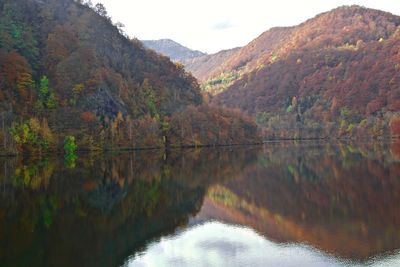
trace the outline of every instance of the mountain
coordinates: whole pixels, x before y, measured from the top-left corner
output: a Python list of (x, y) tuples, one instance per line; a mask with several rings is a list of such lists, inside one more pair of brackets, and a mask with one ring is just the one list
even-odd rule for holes
[[(203, 101), (197, 81), (178, 64), (174, 64), (166, 57), (144, 47), (140, 41), (128, 39), (117, 25), (113, 25), (103, 5), (99, 4), (93, 7), (89, 2), (66, 0), (2, 0), (0, 4), (0, 139), (2, 146), (1, 153), (29, 152), (36, 153), (43, 153), (50, 150), (62, 149), (64, 140), (75, 140), (81, 149), (147, 148), (168, 146), (228, 144), (245, 141), (247, 132), (243, 130), (239, 141), (234, 132), (223, 129), (217, 121), (222, 119), (228, 123), (250, 123), (239, 127), (249, 129), (249, 138), (254, 141), (254, 132), (257, 128), (251, 121), (241, 115), (231, 118), (231, 113), (220, 108), (202, 107)], [(180, 118), (196, 109), (200, 116), (202, 111), (207, 120), (193, 122), (193, 127), (184, 132), (187, 127)], [(204, 121), (210, 129), (217, 129), (216, 135), (202, 131)], [(183, 129), (177, 133), (173, 129)]]
[(172, 40), (168, 39), (162, 39), (158, 40), (144, 40), (142, 41), (145, 46), (146, 47), (166, 56), (170, 58), (174, 61), (178, 61), (183, 62), (195, 58), (200, 57), (205, 55), (205, 53), (196, 50), (192, 50)]
[(207, 80), (213, 74), (210, 74), (210, 70), (216, 69), (220, 66), (229, 58), (241, 48), (233, 48), (235, 49), (224, 50), (214, 54), (210, 55), (206, 55), (187, 60), (183, 62), (186, 70), (192, 73), (195, 77), (201, 81)]
[(246, 46), (236, 51), (221, 64), (211, 69), (204, 77), (212, 77), (202, 86), (216, 92), (224, 91), (215, 96), (211, 103), (220, 106), (240, 109), (256, 118), (259, 125), (263, 127), (265, 136), (269, 138), (315, 138), (371, 136), (379, 137), (390, 133), (390, 129), (398, 129), (400, 105), (400, 27), (400, 17), (381, 11), (355, 6), (344, 6), (317, 16), (295, 27), (281, 28), (274, 28), (264, 33)]

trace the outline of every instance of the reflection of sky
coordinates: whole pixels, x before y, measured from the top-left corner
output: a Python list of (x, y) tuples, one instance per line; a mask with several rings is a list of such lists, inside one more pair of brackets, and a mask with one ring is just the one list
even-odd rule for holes
[[(126, 267), (135, 266), (228, 266), (277, 266), (281, 267), (298, 266), (307, 266), (311, 267), (328, 266), (365, 266), (347, 263), (309, 247), (301, 246), (295, 244), (287, 245), (279, 245), (268, 240), (261, 236), (251, 229), (228, 225), (217, 222), (211, 222), (198, 226), (192, 227), (185, 231), (179, 233), (175, 236), (164, 238), (150, 245), (145, 252), (130, 259), (125, 265)], [(375, 267), (382, 266), (400, 266), (400, 254), (394, 256), (372, 261), (366, 265)]]

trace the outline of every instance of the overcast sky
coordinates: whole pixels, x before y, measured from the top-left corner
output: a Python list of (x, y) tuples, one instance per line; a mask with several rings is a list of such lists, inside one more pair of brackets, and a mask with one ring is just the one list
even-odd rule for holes
[(386, 11), (400, 16), (400, 0), (277, 0), (271, 1), (263, 0), (141, 0), (92, 0), (93, 3), (103, 2), (114, 22), (120, 21), (126, 26), (125, 31), (129, 36), (144, 40), (170, 38), (190, 48), (209, 53), (213, 53), (222, 50), (245, 45), (266, 30), (275, 26), (289, 26), (296, 25), (322, 12), (330, 10), (339, 6), (355, 4)]

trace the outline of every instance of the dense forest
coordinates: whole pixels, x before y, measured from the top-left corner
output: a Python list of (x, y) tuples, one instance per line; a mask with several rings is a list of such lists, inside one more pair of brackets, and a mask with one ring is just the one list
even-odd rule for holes
[[(37, 1), (33, 0), (1, 0), (0, 6), (0, 139), (3, 153), (13, 153), (20, 152), (41, 153), (66, 147), (85, 149), (145, 148), (173, 146), (215, 145), (259, 142), (256, 125), (249, 119), (237, 113), (204, 105), (199, 86), (195, 78), (185, 72), (181, 64), (175, 64), (166, 57), (145, 48), (140, 41), (129, 39), (124, 32), (122, 23), (113, 23), (102, 4), (92, 5), (90, 1), (54, 0)], [(207, 119), (194, 123), (193, 110), (196, 115)], [(241, 129), (234, 133), (230, 129)]]
[[(1, 0), (0, 5), (0, 133), (1, 154), (14, 154), (19, 152), (42, 153), (63, 149), (72, 153), (77, 149), (95, 150), (244, 144), (260, 142), (259, 129), (265, 139), (332, 138), (349, 138), (400, 136), (400, 17), (384, 12), (355, 6), (338, 8), (293, 27), (270, 29), (244, 47), (225, 51), (212, 55), (203, 55), (183, 62), (190, 73), (186, 71), (180, 62), (174, 63), (167, 57), (146, 48), (139, 40), (127, 38), (121, 23), (112, 21), (102, 4), (92, 5), (90, 1), (59, 0), (55, 1), (15, 0)], [(191, 73), (202, 82), (201, 87)]]
[(399, 134), (400, 89), (400, 17), (381, 11), (355, 6), (345, 6), (319, 15), (295, 27), (277, 28), (270, 29), (244, 47), (193, 60), (187, 64), (187, 68), (198, 78), (203, 81), (202, 89), (212, 95), (216, 95), (212, 101), (214, 105), (241, 109), (251, 115), (264, 130), (264, 136), (268, 138), (318, 138), (349, 137), (358, 138), (368, 136), (379, 137)]

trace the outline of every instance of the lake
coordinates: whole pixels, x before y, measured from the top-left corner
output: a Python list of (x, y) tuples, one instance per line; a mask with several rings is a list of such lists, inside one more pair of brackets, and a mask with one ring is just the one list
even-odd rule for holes
[(0, 158), (0, 266), (75, 266), (125, 266), (375, 266), (400, 266), (400, 142), (318, 142), (270, 142), (262, 146), (245, 146), (180, 150), (166, 152), (157, 150), (108, 154), (82, 154), (75, 160), (66, 160), (60, 156), (41, 159), (17, 158)]

